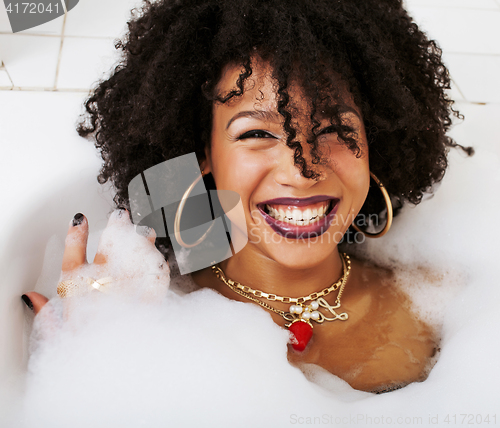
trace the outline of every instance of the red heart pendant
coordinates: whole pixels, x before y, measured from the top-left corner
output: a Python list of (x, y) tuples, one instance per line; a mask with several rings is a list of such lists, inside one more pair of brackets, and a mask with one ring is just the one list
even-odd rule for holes
[(312, 324), (302, 320), (295, 320), (288, 328), (291, 333), (291, 343), (293, 348), (297, 351), (303, 351), (306, 347), (313, 334)]

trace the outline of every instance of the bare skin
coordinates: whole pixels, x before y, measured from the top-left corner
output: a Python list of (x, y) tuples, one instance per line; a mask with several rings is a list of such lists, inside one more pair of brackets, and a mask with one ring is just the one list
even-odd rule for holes
[[(74, 271), (84, 265), (88, 265), (87, 258), (87, 244), (89, 231), (88, 226), (88, 222), (85, 216), (78, 214), (74, 218), (78, 216), (80, 223), (75, 225), (71, 224), (68, 229), (61, 270), (66, 278), (71, 278)], [(25, 294), (31, 302), (33, 307), (32, 310), (36, 315), (48, 301), (48, 298), (36, 292), (27, 292)], [(98, 249), (93, 261), (94, 265), (106, 265), (107, 261), (106, 256)], [(147, 238), (153, 246), (156, 238), (155, 231), (151, 229)]]
[[(345, 380), (355, 389), (367, 391), (376, 391), (424, 380), (427, 376), (427, 367), (437, 348), (435, 332), (423, 322), (417, 319), (411, 311), (407, 297), (397, 290), (390, 272), (360, 261), (352, 260), (351, 274), (342, 297), (341, 311), (348, 313), (349, 317), (346, 321), (325, 322), (321, 325), (314, 323), (314, 335), (305, 351), (299, 353), (289, 346), (288, 359), (293, 364), (312, 363), (318, 365)], [(226, 285), (216, 278), (210, 268), (191, 274), (197, 285), (213, 289), (227, 298), (248, 303), (246, 299), (233, 292)], [(283, 327), (286, 322), (282, 317), (269, 311), (274, 322)], [(271, 302), (275, 308), (288, 311), (289, 305)], [(336, 296), (326, 298), (332, 305)]]
[[(293, 161), (276, 107), (276, 95), (270, 67), (257, 57), (252, 65), (253, 73), (242, 96), (226, 104), (214, 104), (211, 146), (202, 165), (207, 172), (211, 172), (218, 188), (232, 190), (239, 194), (245, 211), (249, 242), (241, 251), (220, 264), (227, 276), (253, 288), (283, 296), (299, 297), (326, 288), (342, 275), (342, 266), (337, 246), (339, 238), (344, 234), (365, 201), (369, 183), (368, 146), (361, 113), (340, 79), (336, 80), (343, 95), (339, 102), (347, 112), (344, 120), (355, 129), (361, 153), (358, 157), (338, 140), (336, 133), (328, 130), (329, 121), (320, 118), (319, 133), (325, 160), (319, 181), (304, 178)], [(342, 298), (342, 311), (348, 312), (349, 320), (315, 324), (313, 338), (304, 352), (299, 353), (290, 348), (289, 359), (292, 364), (313, 363), (344, 379), (355, 389), (374, 391), (422, 380), (426, 377), (426, 368), (437, 347), (433, 331), (412, 314), (406, 297), (396, 289), (391, 272), (354, 260), (351, 275)], [(330, 195), (340, 199), (336, 219), (319, 240), (303, 241), (279, 237), (263, 220), (257, 206), (263, 201), (281, 197), (304, 198), (317, 195)], [(295, 125), (306, 154), (308, 145), (304, 141), (309, 131), (310, 106), (298, 82), (294, 82), (289, 89), (297, 113)], [(210, 270), (203, 270), (192, 276), (200, 286), (211, 288), (231, 299), (249, 302), (216, 278)], [(222, 95), (232, 89), (241, 71), (238, 66), (228, 66), (218, 86)], [(273, 320), (282, 327), (286, 322), (279, 314), (271, 313)], [(288, 311), (288, 305), (271, 302), (276, 309)], [(335, 302), (336, 295), (327, 298), (330, 304)]]

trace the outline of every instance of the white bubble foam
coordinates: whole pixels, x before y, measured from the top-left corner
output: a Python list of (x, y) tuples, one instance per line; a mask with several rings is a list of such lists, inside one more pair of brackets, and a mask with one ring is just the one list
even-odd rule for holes
[[(194, 286), (185, 278), (172, 285), (165, 298), (135, 301), (120, 294), (92, 293), (71, 304), (56, 298), (37, 316), (23, 417), (27, 425), (58, 427), (272, 426), (276, 427), (293, 425), (420, 426), (443, 425), (445, 417), (462, 414), (492, 418), (496, 413), (500, 350), (496, 337), (500, 319), (500, 289), (497, 285), (500, 267), (495, 258), (500, 228), (495, 220), (500, 207), (500, 166), (496, 136), (475, 141), (476, 156), (466, 159), (456, 151), (451, 152), (449, 171), (435, 196), (416, 208), (405, 208), (386, 237), (368, 242), (359, 250), (376, 263), (396, 268), (396, 279), (412, 299), (420, 316), (443, 329), (440, 357), (427, 380), (387, 394), (377, 395), (356, 391), (334, 376), (315, 366), (303, 365), (304, 374), (287, 362), (287, 333), (275, 325), (268, 314), (257, 306), (228, 300), (209, 290), (200, 290), (185, 294), (178, 291)], [(114, 276), (125, 273), (142, 279), (127, 285), (141, 291), (157, 270), (159, 261), (153, 252), (138, 260), (142, 251), (134, 242), (138, 236), (129, 236), (117, 245), (127, 262), (126, 270), (116, 267)], [(118, 226), (109, 237), (108, 250), (111, 255), (113, 238), (124, 233)]]

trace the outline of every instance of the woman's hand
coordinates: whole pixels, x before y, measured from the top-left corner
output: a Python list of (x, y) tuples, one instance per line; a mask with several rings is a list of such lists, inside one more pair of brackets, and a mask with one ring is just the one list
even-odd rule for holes
[[(86, 251), (89, 230), (87, 220), (83, 214), (76, 214), (70, 224), (66, 239), (62, 265), (61, 280), (72, 285), (69, 295), (79, 295), (94, 291), (88, 278), (97, 281), (105, 277), (110, 279), (114, 275), (113, 281), (117, 282), (147, 276), (150, 283), (153, 275), (162, 282), (160, 286), (153, 287), (154, 291), (162, 294), (168, 287), (168, 277), (169, 271), (168, 264), (154, 246), (156, 235), (153, 229), (145, 227), (140, 228), (141, 237), (136, 233), (135, 226), (131, 224), (126, 210), (116, 210), (111, 216), (99, 243), (98, 249), (92, 264), (87, 263)], [(46, 297), (36, 292), (28, 292), (21, 297), (26, 304), (36, 315), (48, 301)], [(118, 238), (124, 238), (123, 246), (113, 244)], [(112, 289), (117, 284), (106, 284), (102, 286)], [(66, 293), (61, 293), (61, 282), (58, 292), (64, 298)], [(140, 261), (140, 256), (146, 256), (144, 260)], [(134, 260), (138, 261), (134, 267)]]

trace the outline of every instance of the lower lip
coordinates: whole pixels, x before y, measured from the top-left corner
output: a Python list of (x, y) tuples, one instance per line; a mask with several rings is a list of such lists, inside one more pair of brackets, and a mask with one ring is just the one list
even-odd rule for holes
[(264, 219), (267, 223), (277, 234), (290, 239), (310, 239), (321, 235), (327, 231), (331, 224), (339, 206), (339, 201), (332, 201), (335, 204), (331, 211), (327, 216), (312, 224), (305, 226), (299, 226), (277, 220), (269, 215), (260, 207), (258, 207), (259, 210)]

